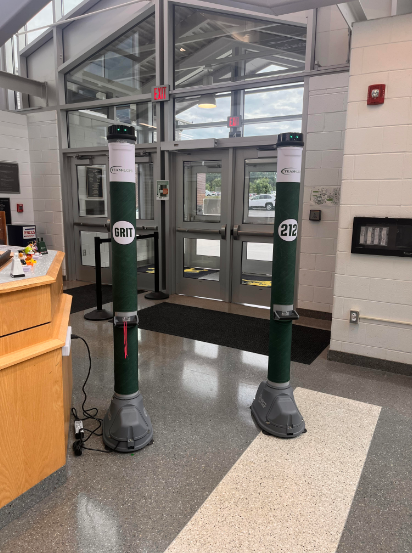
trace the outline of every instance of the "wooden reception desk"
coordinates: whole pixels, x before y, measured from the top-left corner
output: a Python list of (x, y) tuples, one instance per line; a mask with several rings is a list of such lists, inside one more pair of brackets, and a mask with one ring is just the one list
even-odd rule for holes
[(26, 492), (63, 467), (66, 461), (72, 389), (71, 355), (62, 357), (62, 349), (66, 341), (72, 297), (63, 293), (62, 264), (64, 256), (63, 252), (51, 252), (39, 260), (29, 277), (9, 279), (10, 266), (0, 269), (0, 509)]

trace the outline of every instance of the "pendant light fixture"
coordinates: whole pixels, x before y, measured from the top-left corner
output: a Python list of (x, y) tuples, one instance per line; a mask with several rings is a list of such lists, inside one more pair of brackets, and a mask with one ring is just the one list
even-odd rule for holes
[[(198, 107), (205, 109), (209, 109), (216, 108), (216, 98), (214, 93), (208, 93), (201, 96), (198, 103)], [(203, 80), (203, 85), (208, 86), (213, 85), (213, 77), (209, 70), (207, 74)]]
[(206, 94), (201, 96), (199, 100), (198, 107), (206, 109), (209, 109), (216, 108), (216, 99), (214, 94), (210, 93), (211, 94)]

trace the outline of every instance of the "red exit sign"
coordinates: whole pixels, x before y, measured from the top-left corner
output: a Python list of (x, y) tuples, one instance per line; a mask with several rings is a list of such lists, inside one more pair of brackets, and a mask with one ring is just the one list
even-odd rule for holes
[(165, 101), (169, 100), (169, 85), (161, 85), (163, 86), (158, 86), (152, 87), (152, 101), (154, 102)]
[(240, 127), (242, 123), (242, 119), (241, 116), (229, 116), (227, 119), (227, 127), (231, 128), (235, 128)]

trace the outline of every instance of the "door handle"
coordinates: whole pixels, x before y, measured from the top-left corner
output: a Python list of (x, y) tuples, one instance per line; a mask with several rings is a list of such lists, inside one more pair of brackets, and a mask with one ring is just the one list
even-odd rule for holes
[(76, 222), (77, 221), (73, 222), (73, 224), (74, 226), (89, 227), (101, 228), (102, 229), (106, 228), (106, 223), (97, 223), (89, 222), (91, 223), (81, 222)]
[(226, 239), (226, 230), (227, 226), (225, 225), (218, 229), (190, 228), (185, 228), (177, 227), (176, 230), (178, 232), (188, 233), (207, 234), (214, 234), (214, 235), (218, 234), (223, 238), (221, 239)]
[(238, 240), (241, 236), (262, 237), (273, 237), (275, 232), (271, 231), (261, 231), (245, 230), (241, 230), (239, 229), (240, 225), (234, 225), (232, 232), (233, 236), (234, 239)]

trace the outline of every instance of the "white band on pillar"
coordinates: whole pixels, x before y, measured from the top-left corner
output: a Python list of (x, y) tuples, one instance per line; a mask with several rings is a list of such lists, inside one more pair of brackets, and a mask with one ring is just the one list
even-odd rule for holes
[(109, 181), (114, 182), (135, 182), (135, 156), (130, 155), (130, 151), (135, 152), (135, 144), (131, 142), (118, 142), (114, 141), (108, 143), (110, 164), (109, 171)]
[(277, 175), (277, 182), (291, 182), (296, 183), (301, 181), (301, 174), (302, 154), (303, 148), (301, 147), (287, 146), (289, 147), (282, 147), (278, 148)]

